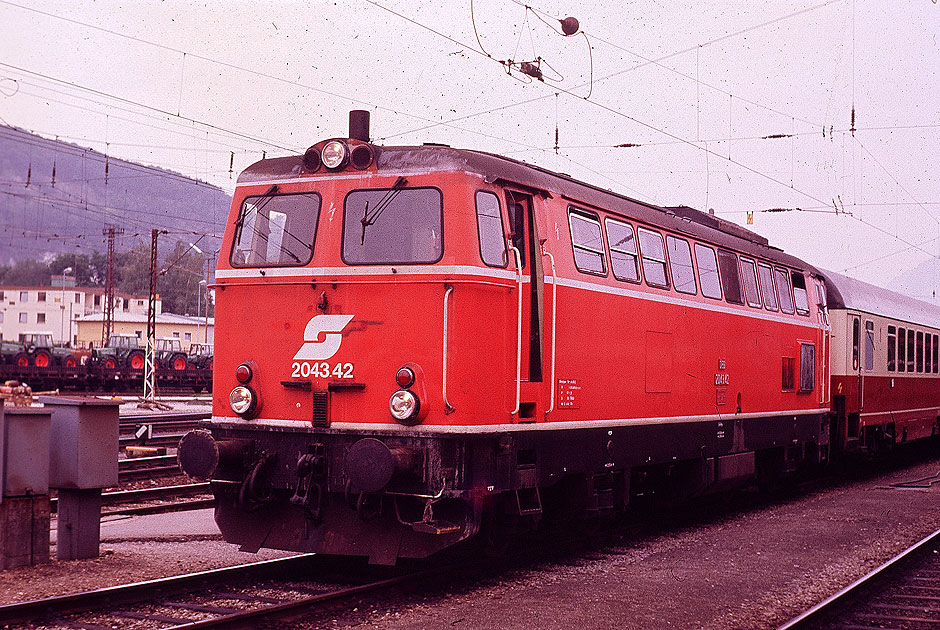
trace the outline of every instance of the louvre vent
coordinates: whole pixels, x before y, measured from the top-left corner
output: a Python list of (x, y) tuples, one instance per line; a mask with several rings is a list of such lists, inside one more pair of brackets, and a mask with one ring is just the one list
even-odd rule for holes
[(313, 391), (313, 400), (312, 425), (319, 427), (329, 427), (329, 406), (328, 401), (329, 395), (327, 391)]

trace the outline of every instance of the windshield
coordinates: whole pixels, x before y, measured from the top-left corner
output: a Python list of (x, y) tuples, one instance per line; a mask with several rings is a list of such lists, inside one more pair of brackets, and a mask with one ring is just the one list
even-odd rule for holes
[(235, 241), (230, 260), (232, 265), (237, 267), (260, 266), (300, 266), (311, 261), (321, 203), (320, 194), (314, 193), (296, 194), (270, 194), (248, 197), (243, 202), (236, 226)]
[(443, 254), (443, 233), (442, 194), (437, 188), (390, 188), (352, 191), (346, 198), (344, 211), (343, 260), (351, 264), (413, 264), (438, 262)]

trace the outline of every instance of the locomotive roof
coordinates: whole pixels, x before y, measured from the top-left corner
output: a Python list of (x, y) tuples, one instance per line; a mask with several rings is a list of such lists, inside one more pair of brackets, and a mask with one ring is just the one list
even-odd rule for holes
[[(563, 197), (573, 203), (590, 206), (679, 233), (735, 251), (814, 273), (819, 273), (811, 265), (770, 245), (764, 237), (723, 219), (685, 206), (673, 207), (658, 207), (575, 179), (567, 175), (494, 154), (472, 150), (457, 149), (443, 145), (426, 144), (421, 146), (375, 146), (377, 171), (406, 172), (460, 171), (481, 174), (487, 182), (516, 184), (525, 188)], [(299, 176), (302, 171), (302, 155), (260, 160), (239, 174), (238, 183), (268, 182)]]
[(820, 270), (824, 278), (827, 291), (829, 308), (854, 310), (933, 328), (940, 328), (940, 307), (896, 292), (873, 285), (830, 271)]

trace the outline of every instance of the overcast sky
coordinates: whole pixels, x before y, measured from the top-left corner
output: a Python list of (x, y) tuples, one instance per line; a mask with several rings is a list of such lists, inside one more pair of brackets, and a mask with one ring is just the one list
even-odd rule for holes
[[(495, 152), (551, 168), (651, 203), (705, 208), (742, 225), (754, 210), (752, 229), (768, 237), (772, 243), (814, 264), (879, 284), (940, 255), (940, 80), (940, 7), (935, 0), (684, 1), (541, 1), (525, 6), (510, 0), (405, 1), (203, 2), (127, 0), (0, 2), (0, 121), (142, 163), (159, 165), (231, 189), (238, 171), (261, 157), (299, 152), (323, 138), (346, 135), (348, 110), (360, 107), (372, 111), (372, 136), (381, 144), (441, 143)], [(571, 14), (581, 22), (579, 34), (564, 38), (557, 20)], [(520, 73), (519, 63), (539, 61), (543, 82)]]

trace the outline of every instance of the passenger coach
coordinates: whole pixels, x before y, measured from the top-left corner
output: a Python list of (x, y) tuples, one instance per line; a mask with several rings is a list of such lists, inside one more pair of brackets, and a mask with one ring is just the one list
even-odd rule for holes
[(180, 447), (181, 465), (194, 476), (210, 479), (217, 498), (216, 519), (226, 539), (253, 551), (263, 547), (365, 556), (375, 563), (428, 555), (478, 534), (493, 545), (549, 516), (590, 517), (617, 510), (639, 495), (685, 495), (754, 477), (768, 478), (828, 458), (828, 328), (822, 279), (816, 270), (745, 229), (688, 208), (658, 208), (504, 157), (442, 146), (382, 147), (368, 143), (367, 125), (352, 125), (351, 138), (322, 141), (300, 156), (261, 160), (240, 174), (216, 275), (217, 321), (213, 417), (206, 430), (187, 435)]

